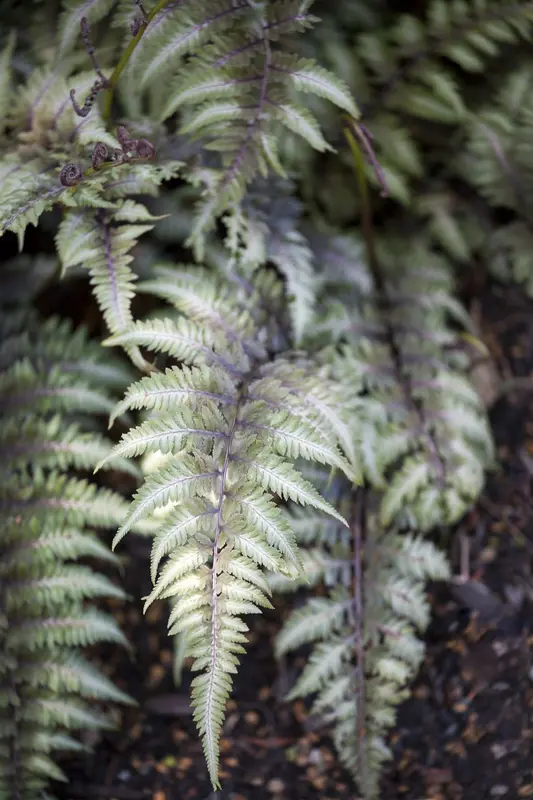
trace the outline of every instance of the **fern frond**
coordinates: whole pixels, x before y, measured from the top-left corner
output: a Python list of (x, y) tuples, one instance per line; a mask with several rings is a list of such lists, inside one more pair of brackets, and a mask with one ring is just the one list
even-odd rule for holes
[[(110, 442), (97, 434), (82, 433), (75, 424), (65, 426), (61, 415), (56, 415), (48, 420), (30, 418), (21, 423), (19, 419), (8, 420), (0, 430), (0, 455), (9, 454), (9, 469), (3, 462), (0, 467), (0, 471), (10, 471), (15, 467), (19, 469), (31, 467), (67, 469), (71, 467), (84, 471), (91, 470), (110, 453)], [(110, 467), (118, 469), (137, 477), (139, 473), (128, 460), (118, 459), (111, 462)]]
[(484, 470), (493, 463), (493, 447), (489, 426), (480, 401), (467, 379), (468, 362), (449, 324), (450, 317), (463, 322), (464, 314), (450, 295), (450, 278), (444, 262), (430, 251), (412, 249), (411, 267), (397, 275), (394, 271), (394, 255), (383, 248), (382, 258), (387, 267), (387, 284), (378, 294), (378, 304), (373, 297), (361, 298), (360, 314), (338, 316), (339, 304), (332, 305), (336, 334), (347, 343), (337, 369), (340, 381), (346, 380), (353, 396), (366, 390), (369, 394), (352, 416), (356, 423), (354, 438), (360, 443), (365, 472), (372, 485), (384, 491), (381, 506), (382, 523), (388, 525), (399, 518), (419, 530), (428, 530), (437, 525), (453, 523), (464, 513), (483, 486)]
[(207, 0), (200, 6), (191, 2), (167, 5), (152, 18), (131, 56), (127, 69), (131, 79), (139, 81), (145, 91), (152, 91), (163, 74), (171, 77), (171, 88), (162, 101), (159, 112), (161, 120), (166, 120), (181, 110), (184, 114), (182, 132), (205, 140), (205, 148), (218, 154), (218, 163), (204, 187), (206, 197), (200, 208), (191, 239), (197, 242), (212, 225), (216, 217), (241, 200), (247, 185), (257, 174), (281, 170), (275, 133), (281, 124), (319, 151), (327, 150), (328, 146), (312, 113), (294, 102), (293, 92), (311, 93), (324, 98), (356, 117), (358, 111), (347, 87), (342, 81), (315, 63), (283, 52), (284, 39), (307, 28), (316, 20), (308, 13), (309, 0), (283, 0), (255, 5), (243, 0)]
[[(272, 313), (261, 309), (261, 290), (269, 284), (258, 272), (255, 287), (248, 288), (212, 277), (207, 272), (166, 268), (158, 273), (162, 283), (150, 282), (143, 288), (169, 300), (192, 319), (157, 319), (132, 325), (130, 331), (109, 341), (139, 345), (185, 362), (185, 367), (170, 366), (164, 375), (151, 375), (129, 389), (118, 409), (144, 408), (150, 411), (149, 419), (123, 436), (115, 451), (125, 456), (164, 453), (164, 459), (147, 476), (115, 538), (115, 545), (136, 523), (157, 513), (162, 527), (155, 537), (152, 553), (153, 589), (145, 604), (167, 597), (174, 602), (169, 621), (171, 634), (186, 634), (186, 653), (194, 658), (194, 669), (200, 673), (193, 682), (192, 700), (211, 779), (218, 786), (219, 740), (226, 702), (246, 639), (247, 626), (238, 618), (270, 606), (263, 569), (295, 577), (302, 568), (289, 522), (274, 502), (275, 496), (320, 509), (345, 524), (343, 518), (290, 463), (298, 456), (336, 467), (355, 480), (352, 467), (339, 448), (324, 410), (326, 375), (314, 375), (313, 365), (297, 359), (293, 365), (279, 356), (271, 361), (267, 349), (269, 326), (273, 325)], [(283, 410), (276, 408), (276, 399), (285, 404)]]
[[(303, 607), (294, 611), (277, 637), (277, 654), (283, 655), (305, 644), (314, 646), (304, 669), (290, 694), (289, 699), (314, 695), (313, 712), (332, 725), (336, 747), (345, 765), (354, 775), (365, 798), (377, 798), (380, 772), (384, 761), (391, 757), (384, 740), (395, 722), (396, 708), (403, 698), (407, 685), (415, 676), (424, 654), (424, 646), (418, 637), (428, 625), (428, 606), (423, 586), (428, 579), (445, 579), (449, 573), (446, 559), (433, 545), (414, 536), (380, 528), (378, 519), (370, 513), (365, 522), (364, 583), (361, 600), (357, 595), (355, 543), (339, 528), (339, 544), (332, 548), (334, 537), (316, 528), (315, 539), (325, 542), (314, 552), (323, 565), (334, 558), (342, 559), (345, 565), (342, 579), (336, 581), (326, 597), (310, 598)], [(311, 568), (310, 576), (313, 582), (319, 577)], [(309, 537), (303, 532), (303, 542)]]
[[(2, 657), (0, 671), (0, 796), (30, 798), (41, 796), (49, 780), (65, 778), (52, 759), (55, 749), (76, 749), (76, 741), (65, 735), (66, 730), (109, 728), (111, 723), (94, 702), (133, 702), (83, 658), (79, 649), (103, 641), (129, 646), (113, 618), (90, 608), (90, 600), (102, 597), (124, 598), (124, 593), (113, 581), (79, 562), (83, 556), (116, 562), (110, 551), (89, 530), (89, 525), (109, 527), (121, 522), (127, 505), (121, 496), (71, 476), (72, 469), (88, 470), (111, 448), (107, 440), (97, 434), (84, 432), (90, 415), (104, 413), (110, 402), (101, 386), (96, 391), (91, 381), (91, 346), (84, 355), (84, 333), (72, 335), (68, 326), (53, 319), (41, 326), (32, 312), (17, 313), (2, 307), (4, 332), (0, 362), (0, 404), (4, 413), (0, 439), (2, 483), (0, 491), (0, 596), (2, 611), (0, 630)], [(125, 461), (117, 465), (131, 472)], [(74, 359), (83, 355), (82, 364)]]
[[(126, 329), (132, 321), (130, 306), (134, 293), (134, 284), (136, 277), (129, 266), (133, 258), (130, 252), (136, 245), (139, 236), (153, 228), (153, 224), (158, 218), (151, 215), (144, 206), (131, 200), (119, 201), (111, 213), (107, 215), (100, 209), (93, 211), (89, 209), (72, 210), (65, 215), (56, 235), (56, 247), (64, 272), (69, 268), (81, 265), (88, 269), (95, 296), (111, 333), (119, 333)], [(129, 355), (142, 370), (144, 362), (139, 350), (130, 350)]]
[[(61, 374), (72, 376), (70, 385), (79, 390), (71, 392), (59, 391), (54, 401), (59, 404), (64, 398), (64, 407), (70, 411), (75, 411), (77, 407), (75, 402), (68, 406), (69, 393), (75, 398), (85, 390), (87, 398), (94, 398), (89, 404), (84, 400), (83, 410), (95, 413), (107, 413), (110, 406), (108, 393), (123, 389), (132, 380), (132, 372), (125, 363), (110, 352), (107, 357), (106, 363), (102, 363), (100, 345), (88, 338), (86, 331), (82, 326), (74, 330), (71, 322), (52, 316), (43, 321), (39, 320), (31, 310), (25, 309), (19, 312), (5, 315), (0, 323), (2, 327), (2, 341), (0, 345), (0, 366), (4, 369), (9, 368), (1, 380), (6, 396), (11, 385), (7, 375), (16, 374), (21, 386), (31, 386), (37, 371), (50, 372), (51, 376), (41, 375), (41, 380), (50, 386), (50, 392), (42, 391), (39, 396), (53, 395), (53, 386), (68, 388)], [(21, 393), (18, 389), (15, 395), (20, 398)], [(32, 402), (37, 400), (34, 394)], [(15, 366), (18, 361), (21, 365)]]

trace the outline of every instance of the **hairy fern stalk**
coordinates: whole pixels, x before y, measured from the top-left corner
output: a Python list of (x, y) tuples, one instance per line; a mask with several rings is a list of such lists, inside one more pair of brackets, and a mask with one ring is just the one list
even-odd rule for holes
[[(115, 545), (133, 528), (153, 534), (150, 595), (144, 603), (169, 600), (169, 631), (177, 643), (176, 674), (188, 654), (194, 660), (193, 705), (213, 786), (219, 787), (219, 744), (226, 702), (248, 637), (245, 616), (270, 607), (274, 593), (300, 587), (308, 596), (278, 635), (278, 655), (311, 644), (311, 655), (290, 696), (313, 696), (313, 709), (331, 724), (338, 750), (366, 800), (379, 797), (379, 780), (396, 711), (423, 657), (422, 635), (429, 618), (424, 582), (449, 576), (447, 561), (427, 536), (456, 522), (475, 502), (494, 456), (486, 414), (469, 379), (470, 361), (465, 343), (477, 334), (454, 294), (457, 267), (463, 272), (473, 263), (532, 288), (530, 181), (533, 95), (527, 49), (532, 37), (533, 5), (530, 0), (428, 0), (401, 14), (392, 2), (331, 3), (306, 0), (38, 0), (6, 10), (0, 41), (0, 222), (3, 244), (29, 250), (0, 272), (2, 343), (0, 347), (1, 552), (0, 797), (11, 800), (45, 795), (48, 778), (60, 777), (51, 754), (78, 746), (68, 730), (108, 724), (88, 703), (128, 700), (82, 658), (81, 647), (104, 639), (124, 643), (118, 628), (91, 605), (91, 599), (122, 590), (81, 563), (84, 556), (116, 561), (92, 529), (116, 529)], [(123, 349), (124, 361), (57, 318), (41, 319), (34, 310), (34, 282), (60, 280), (87, 275), (111, 346)], [(128, 471), (141, 483), (131, 502), (96, 485), (88, 475), (97, 465)], [(130, 428), (115, 446), (97, 430), (99, 418), (123, 419)], [(360, 182), (352, 179), (352, 152), (344, 144), (346, 131), (363, 155)], [(371, 223), (366, 185), (380, 187)]]

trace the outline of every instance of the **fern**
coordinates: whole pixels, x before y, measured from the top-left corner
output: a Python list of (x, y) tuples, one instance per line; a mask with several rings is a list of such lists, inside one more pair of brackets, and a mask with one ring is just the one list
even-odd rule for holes
[(297, 456), (330, 465), (355, 478), (354, 471), (339, 449), (327, 414), (323, 412), (319, 401), (327, 376), (315, 373), (312, 365), (296, 357), (292, 361), (268, 351), (273, 332), (280, 323), (265, 310), (278, 307), (282, 314), (280, 287), (267, 273), (257, 275), (254, 288), (246, 289), (201, 272), (168, 267), (154, 272), (158, 281), (143, 287), (171, 301), (184, 316), (135, 323), (128, 332), (112, 338), (109, 343), (147, 347), (184, 362), (131, 386), (117, 411), (139, 407), (151, 412), (147, 420), (123, 436), (113, 453), (122, 457), (161, 452), (170, 456), (147, 476), (116, 536), (115, 545), (135, 523), (162, 509), (168, 509), (153, 543), (151, 568), (154, 587), (144, 607), (161, 598), (175, 599), (169, 622), (171, 634), (185, 632), (187, 653), (195, 659), (193, 669), (200, 673), (193, 681), (192, 700), (213, 786), (218, 786), (219, 741), (226, 702), (246, 639), (247, 626), (239, 617), (271, 605), (264, 570), (295, 577), (302, 568), (291, 529), (274, 502), (275, 496), (319, 509), (344, 522), (342, 517), (291, 464)]
[[(8, 249), (13, 233), (26, 251), (2, 269), (0, 297), (12, 306), (0, 323), (1, 498), (2, 602), (7, 611), (0, 630), (10, 658), (1, 669), (0, 705), (9, 722), (0, 738), (0, 796), (21, 764), (19, 797), (34, 797), (57, 772), (48, 755), (76, 744), (65, 729), (107, 724), (88, 704), (91, 698), (126, 700), (82, 659), (80, 647), (103, 640), (124, 641), (113, 622), (91, 608), (92, 598), (121, 590), (80, 562), (85, 555), (115, 561), (91, 529), (116, 528), (115, 545), (133, 528), (152, 534), (151, 592), (145, 603), (168, 600), (177, 676), (187, 655), (194, 661), (193, 706), (213, 786), (219, 787), (219, 744), (225, 707), (246, 641), (246, 615), (270, 606), (272, 592), (304, 587), (308, 604), (293, 613), (277, 644), (280, 654), (307, 644), (313, 648), (293, 695), (315, 694), (314, 710), (331, 722), (338, 750), (366, 798), (375, 798), (395, 711), (423, 657), (422, 635), (429, 615), (424, 582), (449, 574), (445, 558), (426, 538), (433, 528), (452, 525), (474, 504), (494, 455), (485, 412), (470, 383), (464, 329), (474, 334), (467, 314), (455, 298), (454, 266), (477, 263), (530, 284), (530, 71), (521, 47), (530, 43), (533, 4), (527, 0), (432, 0), (399, 14), (387, 3), (327, 4), (301, 0), (161, 0), (157, 1), (39, 0), (30, 11), (7, 8), (4, 27), (18, 31), (0, 41), (0, 222)], [(121, 346), (145, 376), (133, 382), (129, 368), (111, 352), (54, 317), (42, 320), (25, 306), (41, 289), (54, 290), (58, 262), (66, 281), (86, 271), (109, 335), (106, 345)], [(130, 504), (84, 475), (98, 464), (138, 477), (137, 458), (142, 457), (142, 482)], [(341, 123), (366, 151), (356, 182)], [(106, 415), (129, 428), (112, 450), (98, 423)], [(363, 176), (382, 191), (372, 229)], [(202, 266), (186, 264), (189, 245)], [(134, 298), (141, 310), (158, 309), (137, 321)]]
[[(118, 561), (90, 529), (114, 527), (122, 521), (127, 506), (121, 497), (71, 474), (74, 469), (85, 472), (110, 453), (110, 442), (95, 432), (83, 432), (90, 415), (106, 413), (110, 401), (104, 387), (106, 373), (94, 362), (81, 330), (73, 334), (66, 324), (50, 318), (43, 326), (30, 311), (2, 308), (2, 344), (0, 350), (0, 405), (4, 422), (0, 432), (1, 476), (0, 507), (2, 530), (0, 537), (1, 564), (0, 571), (2, 663), (0, 669), (0, 796), (32, 799), (41, 795), (49, 780), (66, 780), (53, 759), (56, 751), (79, 750), (82, 746), (72, 735), (75, 730), (111, 728), (111, 720), (94, 703), (132, 703), (130, 699), (84, 658), (82, 647), (104, 641), (129, 646), (113, 619), (86, 603), (101, 597), (124, 597), (122, 590), (103, 575), (80, 563), (84, 556), (113, 564)], [(136, 475), (129, 463), (118, 459), (113, 466)], [(107, 383), (116, 383), (120, 373), (114, 371)], [(101, 378), (100, 388), (95, 388), (95, 378)]]
[[(405, 688), (414, 677), (423, 658), (424, 648), (419, 638), (429, 622), (429, 610), (424, 590), (425, 581), (429, 579), (447, 579), (449, 572), (445, 558), (432, 544), (417, 537), (381, 528), (374, 514), (365, 515), (362, 496), (351, 497), (344, 492), (343, 503), (355, 503), (360, 521), (352, 520), (352, 537), (342, 530), (336, 532), (339, 543), (332, 548), (332, 532), (328, 529), (326, 537), (320, 525), (315, 536), (307, 534), (301, 542), (306, 548), (315, 545), (314, 562), (321, 560), (323, 566), (315, 576), (325, 579), (330, 588), (326, 597), (310, 598), (303, 607), (293, 612), (278, 636), (276, 653), (280, 656), (305, 644), (312, 645), (311, 654), (288, 699), (316, 695), (311, 711), (333, 726), (335, 744), (344, 763), (357, 779), (365, 798), (377, 798), (380, 772), (384, 761), (391, 756), (385, 738), (394, 724), (396, 708), (407, 694)], [(364, 564), (361, 554), (356, 538), (364, 535)], [(330, 571), (334, 561), (337, 569)], [(364, 573), (364, 584), (359, 583)]]
[(264, 263), (272, 263), (285, 279), (291, 317), (291, 333), (295, 344), (301, 344), (304, 334), (314, 318), (316, 293), (316, 278), (313, 252), (301, 229), (302, 206), (292, 195), (294, 188), (291, 182), (271, 179), (270, 181), (260, 180), (254, 182), (245, 196), (242, 208), (229, 212), (225, 218), (228, 234), (226, 242), (236, 261), (245, 272), (252, 272)]
[[(152, 216), (144, 206), (131, 200), (118, 201), (116, 208), (106, 215), (102, 209), (84, 209), (68, 212), (60, 224), (56, 238), (57, 250), (64, 270), (80, 265), (88, 267), (95, 295), (109, 329), (113, 333), (118, 333), (126, 329), (132, 321), (130, 306), (134, 293), (135, 276), (128, 265), (133, 258), (129, 251), (136, 245), (139, 236), (153, 228), (152, 224), (157, 218)], [(129, 350), (130, 357), (143, 369), (144, 363), (138, 350)]]
[[(348, 274), (337, 288), (343, 292), (343, 301), (334, 301), (319, 330), (332, 330), (342, 352), (338, 365), (339, 380), (345, 382), (352, 397), (360, 394), (359, 413), (353, 415), (354, 437), (359, 444), (365, 473), (370, 484), (384, 493), (381, 503), (381, 521), (386, 526), (397, 518), (420, 530), (428, 530), (437, 525), (455, 522), (481, 490), (485, 469), (492, 464), (493, 454), (491, 435), (478, 398), (467, 378), (468, 358), (450, 324), (450, 318), (458, 322), (465, 321), (464, 312), (450, 294), (450, 276), (439, 256), (412, 243), (409, 267), (395, 272), (395, 241), (381, 251), (385, 284), (375, 287), (372, 274), (352, 280)], [(334, 284), (330, 284), (330, 295), (335, 292)], [(368, 288), (360, 293), (361, 284)]]
[[(89, 73), (73, 76), (59, 72), (51, 78), (46, 71), (38, 70), (29, 79), (26, 87), (14, 87), (6, 96), (7, 114), (6, 123), (20, 144), (4, 156), (0, 163), (2, 190), (0, 197), (0, 216), (2, 232), (11, 231), (17, 234), (22, 249), (27, 225), (37, 224), (42, 214), (59, 205), (63, 208), (63, 218), (56, 236), (57, 251), (64, 269), (83, 264), (89, 270), (96, 297), (111, 332), (115, 333), (124, 329), (131, 320), (131, 306), (135, 276), (129, 265), (138, 237), (150, 230), (155, 219), (143, 205), (128, 198), (132, 194), (153, 194), (162, 182), (176, 176), (182, 163), (173, 159), (163, 164), (143, 163), (154, 156), (154, 146), (144, 138), (133, 139), (124, 127), (118, 127), (116, 137), (107, 132), (96, 108), (80, 124), (69, 95), (69, 87), (74, 86), (75, 93), (86, 94), (94, 77)], [(62, 42), (69, 41), (73, 20), (66, 21)], [(128, 353), (141, 369), (146, 366), (136, 350)], [(78, 20), (79, 9), (73, 9), (73, 19)]]
[[(316, 260), (322, 269), (320, 283), (330, 301), (314, 330), (317, 343), (329, 336), (334, 344), (325, 351), (329, 361), (337, 363), (335, 373), (350, 401), (353, 437), (366, 481), (377, 493), (365, 503), (366, 491), (354, 495), (337, 483), (327, 488), (325, 475), (321, 481), (330, 502), (350, 520), (351, 534), (316, 514), (314, 521), (298, 513), (292, 524), (298, 542), (305, 547), (302, 557), (305, 574), (312, 586), (323, 581), (329, 588), (327, 599), (311, 597), (303, 609), (293, 612), (277, 641), (280, 655), (306, 644), (314, 644), (310, 657), (289, 698), (316, 693), (313, 710), (332, 724), (338, 753), (356, 778), (365, 798), (379, 798), (379, 779), (383, 763), (390, 755), (385, 738), (395, 722), (395, 711), (423, 659), (424, 647), (420, 638), (430, 619), (424, 588), (427, 579), (446, 579), (450, 571), (443, 555), (419, 534), (458, 521), (482, 488), (483, 475), (493, 458), (491, 437), (477, 397), (465, 378), (468, 362), (449, 320), (464, 321), (464, 312), (450, 295), (450, 275), (436, 254), (410, 247), (410, 266), (395, 270), (396, 242), (384, 242), (371, 257), (372, 270), (366, 266), (361, 247), (353, 239), (315, 235)], [(352, 255), (351, 270), (337, 271), (335, 254)], [(269, 580), (274, 591), (294, 588), (283, 577)]]
[(204, 187), (206, 198), (201, 207), (190, 238), (198, 243), (201, 235), (212, 226), (216, 216), (240, 201), (247, 185), (257, 173), (265, 174), (271, 170), (283, 174), (277, 151), (278, 129), (284, 125), (318, 151), (329, 149), (316, 120), (305, 107), (295, 101), (294, 92), (309, 93), (326, 98), (340, 108), (357, 117), (358, 111), (345, 84), (311, 60), (305, 60), (282, 50), (284, 38), (308, 28), (315, 20), (308, 12), (311, 2), (307, 0), (290, 0), (253, 4), (245, 0), (208, 0), (200, 5), (194, 3), (166, 4), (151, 20), (131, 56), (127, 68), (132, 83), (139, 81), (143, 89), (153, 93), (162, 76), (171, 79), (171, 86), (154, 112), (162, 120), (167, 120), (179, 110), (184, 114), (182, 133), (204, 139), (206, 151), (218, 153), (217, 161), (209, 160), (198, 179)]

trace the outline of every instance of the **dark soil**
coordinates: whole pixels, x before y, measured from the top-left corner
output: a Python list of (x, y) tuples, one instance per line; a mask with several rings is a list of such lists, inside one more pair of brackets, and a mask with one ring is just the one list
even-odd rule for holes
[[(475, 311), (497, 373), (481, 365), (478, 376), (488, 386), (492, 377), (491, 412), (500, 463), (477, 506), (454, 531), (445, 533), (458, 579), (450, 586), (432, 587), (433, 620), (426, 637), (427, 657), (410, 697), (400, 709), (397, 727), (389, 739), (395, 756), (384, 777), (382, 800), (516, 800), (533, 796), (533, 677), (531, 652), (533, 613), (533, 408), (533, 305), (516, 289), (494, 287), (477, 291)], [(171, 644), (166, 634), (166, 608), (161, 604), (142, 617), (140, 598), (148, 593), (148, 542), (130, 536), (121, 549), (128, 554), (124, 584), (134, 600), (113, 606), (113, 610), (134, 646), (133, 658), (120, 650), (106, 653), (105, 670), (140, 703), (119, 715), (117, 731), (97, 740), (94, 754), (64, 763), (71, 784), (55, 791), (61, 800), (103, 799), (143, 800), (356, 800), (358, 793), (336, 758), (332, 743), (308, 716), (304, 703), (283, 704), (282, 697), (293, 680), (298, 661), (278, 666), (272, 658), (272, 641), (285, 610), (266, 615), (255, 623), (249, 651), (237, 679), (224, 730), (221, 765), (224, 791), (212, 795), (189, 707), (187, 677), (178, 691), (173, 687)], [(500, 396), (494, 401), (494, 376)]]

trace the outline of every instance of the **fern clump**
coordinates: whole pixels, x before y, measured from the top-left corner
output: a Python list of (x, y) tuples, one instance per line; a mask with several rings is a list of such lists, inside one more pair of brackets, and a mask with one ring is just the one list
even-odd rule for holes
[(187, 653), (194, 658), (193, 703), (212, 782), (218, 786), (219, 741), (225, 705), (246, 639), (247, 624), (240, 617), (271, 605), (265, 571), (296, 577), (302, 568), (291, 527), (274, 501), (275, 496), (317, 508), (345, 523), (342, 517), (291, 464), (298, 456), (339, 469), (355, 479), (353, 468), (340, 451), (330, 419), (333, 410), (323, 399), (326, 377), (300, 357), (281, 356), (270, 350), (276, 329), (283, 321), (281, 285), (268, 273), (258, 273), (253, 285), (225, 281), (201, 271), (166, 267), (154, 270), (155, 280), (142, 287), (172, 302), (181, 314), (137, 323), (127, 332), (109, 343), (142, 346), (183, 362), (130, 387), (118, 409), (142, 408), (150, 412), (146, 421), (123, 436), (113, 453), (122, 457), (159, 452), (169, 456), (147, 476), (114, 540), (116, 544), (134, 524), (162, 508), (171, 508), (153, 542), (151, 567), (154, 586), (145, 606), (160, 598), (174, 598), (169, 633), (186, 633)]
[[(31, 797), (45, 790), (47, 776), (58, 776), (53, 751), (76, 746), (68, 730), (106, 725), (105, 717), (87, 707), (90, 699), (127, 700), (83, 660), (82, 647), (105, 639), (125, 643), (115, 624), (95, 610), (92, 600), (122, 590), (81, 562), (86, 555), (116, 562), (92, 529), (116, 529), (115, 545), (134, 528), (153, 534), (149, 604), (168, 600), (178, 674), (188, 654), (194, 663), (193, 706), (213, 786), (219, 787), (219, 747), (226, 705), (247, 639), (246, 615), (271, 607), (271, 592), (299, 588), (307, 593), (306, 605), (292, 614), (277, 643), (280, 655), (306, 644), (314, 648), (291, 696), (314, 695), (314, 710), (332, 724), (339, 753), (368, 800), (379, 797), (379, 779), (397, 706), (421, 662), (428, 611), (424, 582), (449, 576), (445, 555), (430, 542), (431, 531), (455, 524), (474, 504), (495, 456), (485, 410), (471, 383), (467, 344), (477, 334), (457, 295), (457, 272), (474, 264), (530, 284), (531, 78), (523, 47), (531, 41), (533, 12), (530, 0), (427, 0), (400, 14), (392, 3), (328, 3), (317, 0), (39, 0), (27, 10), (7, 8), (0, 48), (0, 226), (3, 243), (26, 251), (1, 272), (0, 431), (2, 486), (0, 490), (1, 700), (0, 796)], [(96, 304), (82, 311), (95, 338), (48, 313), (39, 288), (54, 288), (60, 271), (68, 303), (79, 275), (87, 273)], [(131, 501), (96, 484), (91, 472), (103, 466), (128, 473), (137, 488)], [(104, 417), (121, 420), (128, 429), (113, 446), (99, 428)], [(382, 192), (372, 213), (369, 185)], [(105, 348), (97, 340), (106, 327)]]
[[(303, 572), (312, 586), (324, 581), (329, 590), (327, 597), (311, 597), (303, 608), (293, 612), (277, 640), (279, 656), (306, 644), (314, 644), (310, 657), (289, 698), (315, 694), (313, 711), (332, 724), (338, 752), (367, 798), (379, 798), (379, 779), (383, 763), (391, 756), (385, 740), (396, 719), (396, 709), (423, 660), (424, 648), (420, 638), (429, 623), (429, 609), (425, 593), (425, 582), (449, 577), (449, 567), (443, 554), (421, 536), (429, 530), (458, 521), (481, 490), (484, 472), (492, 464), (493, 450), (490, 432), (478, 398), (466, 379), (469, 362), (461, 342), (458, 323), (466, 321), (464, 311), (451, 295), (450, 277), (441, 258), (429, 251), (410, 248), (410, 265), (397, 269), (395, 239), (365, 249), (353, 238), (323, 235), (314, 236), (315, 261), (323, 267), (318, 281), (329, 300), (314, 329), (315, 347), (327, 345), (319, 356), (335, 364), (336, 378), (345, 391), (355, 452), (367, 485), (356, 493), (338, 482), (328, 485), (327, 475), (317, 476), (330, 502), (350, 521), (346, 530), (317, 513), (311, 518), (293, 509), (289, 518), (302, 549)], [(285, 591), (305, 584), (301, 579), (291, 582), (278, 578), (271, 579), (271, 588)], [(350, 269), (337, 272), (338, 254), (351, 255)]]
[[(85, 557), (116, 565), (117, 559), (93, 532), (94, 528), (110, 528), (121, 523), (127, 505), (121, 496), (74, 475), (73, 470), (86, 472), (111, 451), (110, 441), (91, 430), (90, 417), (105, 414), (111, 403), (106, 386), (106, 369), (101, 369), (82, 331), (72, 332), (67, 324), (50, 317), (43, 325), (31, 311), (3, 308), (0, 356), (0, 405), (3, 423), (0, 432), (1, 473), (0, 506), (1, 529), (0, 538), (1, 649), (0, 680), (0, 797), (32, 800), (42, 793), (50, 779), (66, 779), (53, 759), (56, 751), (79, 750), (82, 746), (72, 735), (73, 731), (111, 728), (112, 722), (93, 703), (132, 703), (131, 699), (111, 683), (82, 655), (84, 646), (106, 641), (129, 646), (113, 618), (92, 607), (89, 601), (104, 597), (125, 597), (118, 585), (80, 561)], [(108, 383), (118, 383), (121, 368), (107, 372)], [(118, 460), (114, 467), (136, 474), (129, 463)]]

